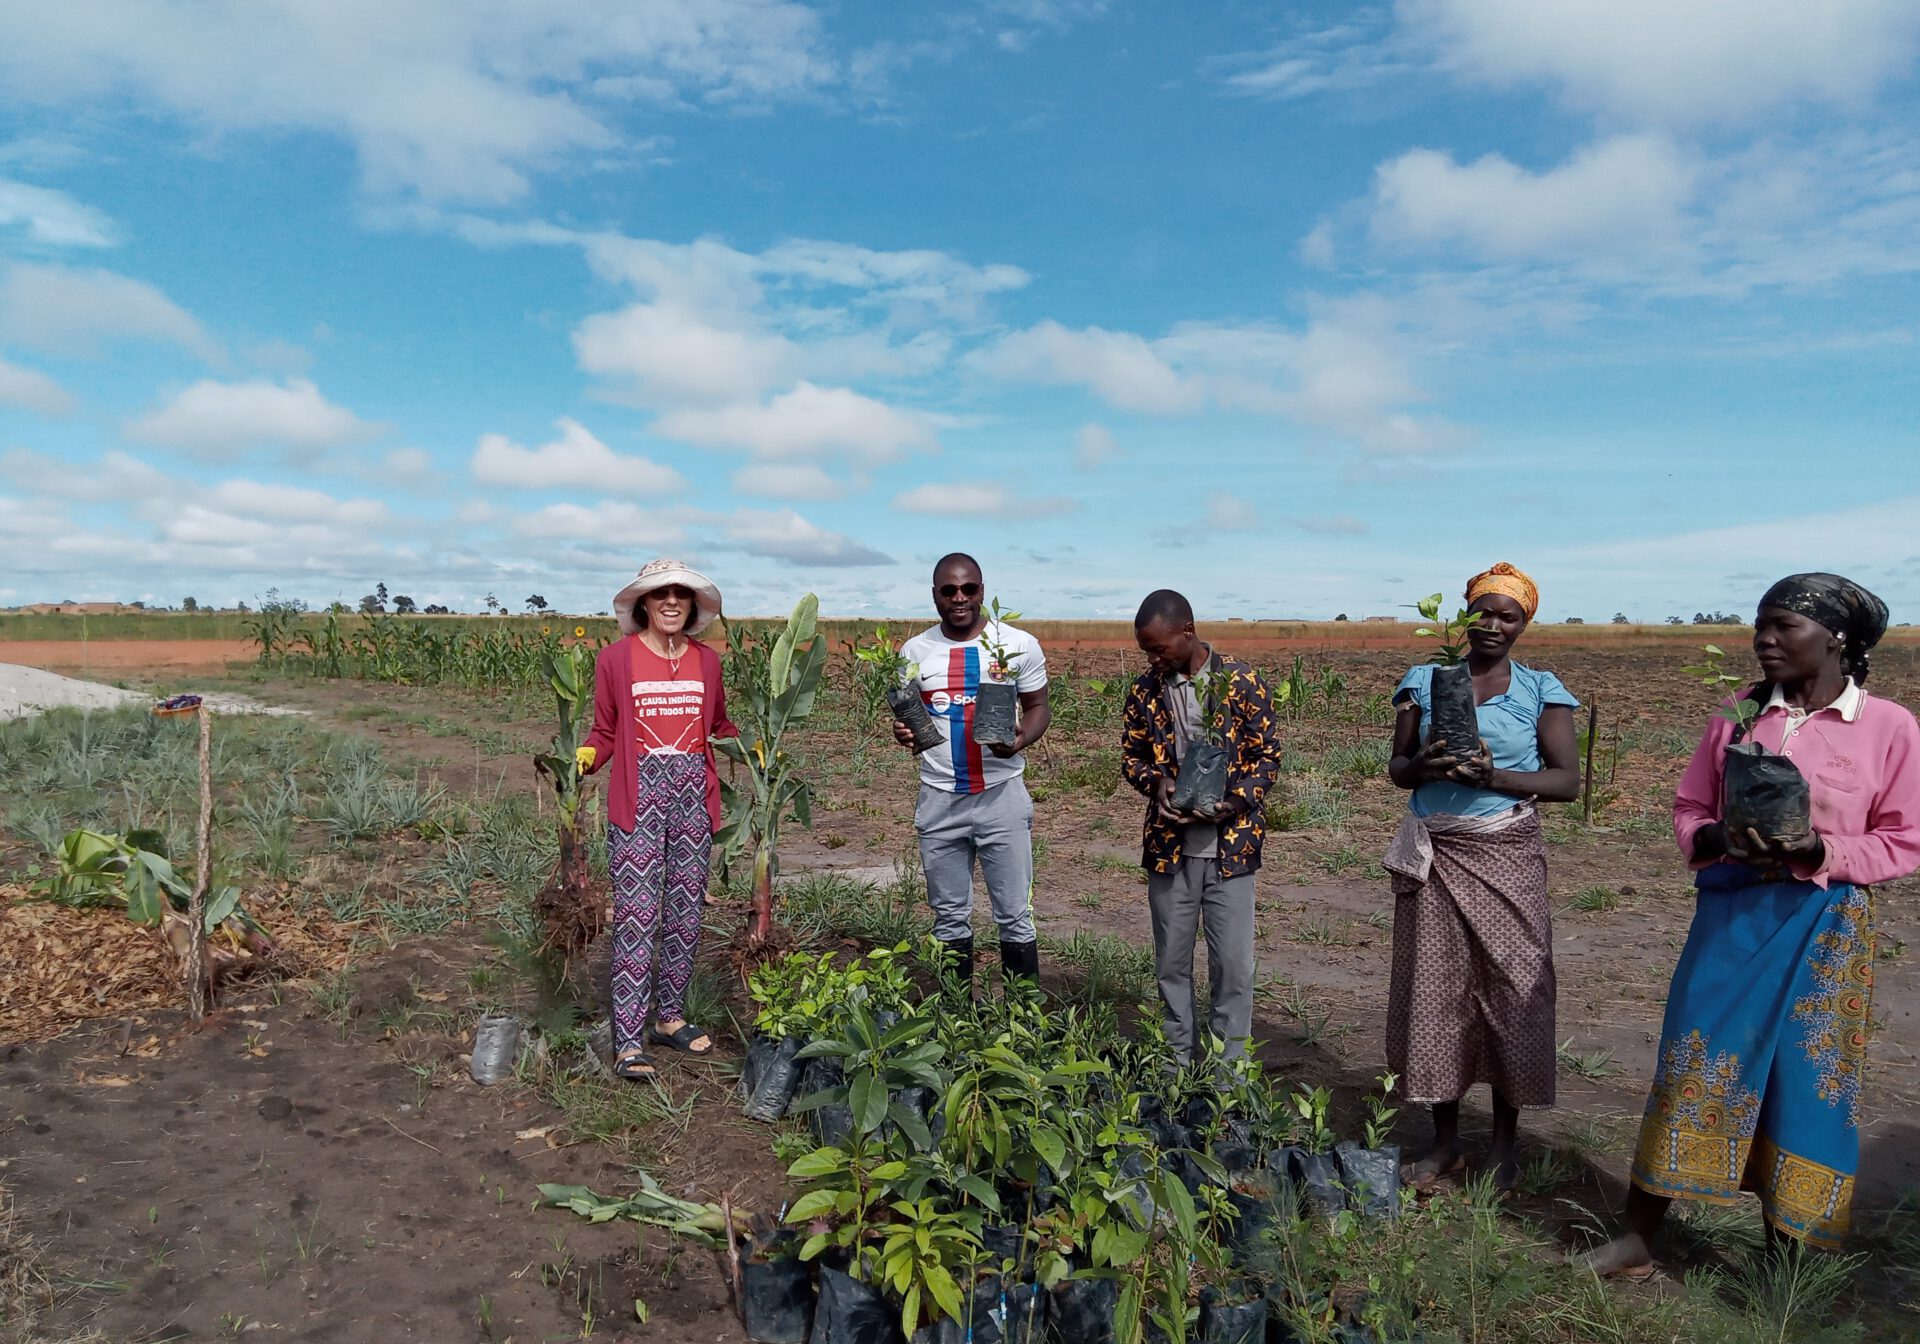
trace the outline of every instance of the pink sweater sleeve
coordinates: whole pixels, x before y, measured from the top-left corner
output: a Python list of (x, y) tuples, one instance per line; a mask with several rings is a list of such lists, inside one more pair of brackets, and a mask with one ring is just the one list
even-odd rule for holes
[(1870, 803), (1865, 834), (1823, 834), (1825, 860), (1821, 869), (1805, 875), (1823, 888), (1831, 881), (1870, 885), (1890, 881), (1920, 870), (1920, 726), (1903, 707), (1883, 701), (1891, 712), (1882, 716), (1886, 729), (1878, 790)]
[(596, 753), (595, 765), (588, 773), (593, 773), (611, 762), (616, 729), (619, 719), (619, 680), (613, 666), (615, 652), (619, 651), (624, 663), (624, 646), (618, 641), (603, 648), (596, 658), (593, 724), (583, 745), (594, 748)]
[(1701, 828), (1719, 820), (1725, 748), (1732, 735), (1733, 724), (1716, 716), (1709, 723), (1678, 786), (1673, 807), (1673, 820), (1676, 839), (1681, 852), (1692, 869), (1705, 868), (1707, 863), (1694, 859), (1694, 837)]

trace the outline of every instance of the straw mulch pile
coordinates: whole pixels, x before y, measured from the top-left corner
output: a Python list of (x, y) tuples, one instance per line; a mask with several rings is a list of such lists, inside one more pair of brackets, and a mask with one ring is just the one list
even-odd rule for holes
[[(131, 1018), (151, 1011), (185, 1007), (179, 961), (158, 932), (135, 925), (117, 908), (76, 909), (31, 898), (24, 887), (0, 885), (0, 1046), (55, 1037), (89, 1020)], [(277, 949), (267, 960), (244, 955), (216, 969), (216, 986), (261, 976), (302, 977), (326, 975), (349, 961), (359, 929), (333, 921), (319, 904), (275, 890), (248, 894), (242, 905), (268, 932)], [(228, 950), (230, 941), (217, 932), (209, 942)]]

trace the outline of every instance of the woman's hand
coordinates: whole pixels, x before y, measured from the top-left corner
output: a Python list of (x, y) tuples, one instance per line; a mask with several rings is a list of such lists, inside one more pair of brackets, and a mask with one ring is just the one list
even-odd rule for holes
[(1448, 777), (1454, 781), (1470, 787), (1485, 789), (1492, 788), (1494, 768), (1489, 747), (1483, 740), (1476, 740), (1476, 748), (1472, 753), (1459, 757)]
[(1408, 759), (1417, 773), (1420, 782), (1425, 783), (1450, 778), (1460, 760), (1449, 752), (1444, 740), (1436, 739), (1423, 746)]
[(597, 761), (597, 751), (595, 747), (583, 745), (576, 748), (575, 756), (577, 769), (582, 774), (591, 773)]
[(1784, 863), (1817, 868), (1825, 859), (1824, 843), (1818, 833), (1810, 829), (1802, 835), (1775, 840), (1762, 835), (1756, 829), (1724, 827), (1726, 857), (1744, 864)]

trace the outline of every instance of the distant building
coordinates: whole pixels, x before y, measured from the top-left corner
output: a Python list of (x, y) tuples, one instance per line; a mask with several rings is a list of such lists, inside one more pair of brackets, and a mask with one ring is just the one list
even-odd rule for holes
[(71, 603), (32, 603), (9, 610), (14, 614), (75, 614), (100, 615), (143, 610), (144, 608), (116, 602), (93, 602)]
[(1363, 622), (1370, 623), (1400, 623), (1400, 618), (1390, 615), (1381, 615), (1377, 616), (1367, 616), (1362, 618)]

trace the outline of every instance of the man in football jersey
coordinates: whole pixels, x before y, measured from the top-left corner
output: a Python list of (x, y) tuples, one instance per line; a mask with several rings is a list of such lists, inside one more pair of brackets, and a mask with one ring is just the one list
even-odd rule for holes
[[(936, 937), (950, 949), (964, 977), (972, 976), (974, 956), (972, 917), (974, 868), (980, 868), (999, 933), (1004, 972), (1009, 976), (1038, 976), (1037, 940), (1032, 914), (1032, 800), (1025, 786), (1023, 751), (1041, 738), (1050, 722), (1045, 659), (1039, 642), (1022, 630), (990, 620), (981, 569), (973, 557), (957, 552), (943, 557), (934, 568), (932, 595), (941, 622), (904, 643), (900, 652), (916, 666), (920, 694), (945, 741), (918, 754), (922, 782), (914, 818)], [(973, 740), (976, 695), (987, 681), (1014, 684), (1021, 713), (1013, 741), (982, 744)], [(912, 734), (903, 723), (895, 722), (895, 739), (911, 750)]]

